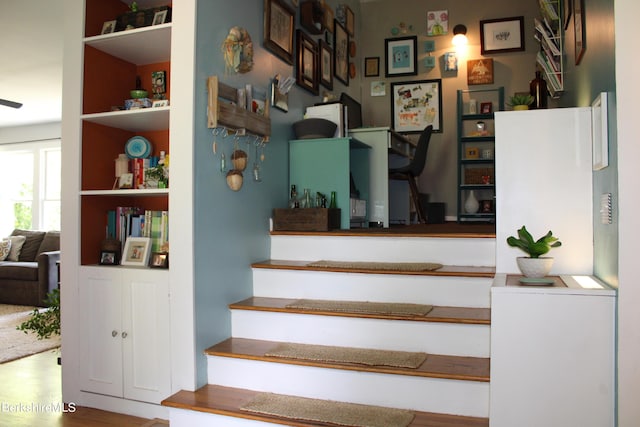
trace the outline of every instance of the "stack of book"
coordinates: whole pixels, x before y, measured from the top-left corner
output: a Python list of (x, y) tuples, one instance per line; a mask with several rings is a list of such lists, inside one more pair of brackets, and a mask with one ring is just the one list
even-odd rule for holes
[(158, 210), (147, 210), (137, 207), (118, 207), (114, 210), (107, 211), (107, 238), (118, 239), (123, 247), (128, 237), (149, 237), (151, 240), (151, 252), (164, 252), (168, 251), (169, 222), (168, 217), (168, 211)]

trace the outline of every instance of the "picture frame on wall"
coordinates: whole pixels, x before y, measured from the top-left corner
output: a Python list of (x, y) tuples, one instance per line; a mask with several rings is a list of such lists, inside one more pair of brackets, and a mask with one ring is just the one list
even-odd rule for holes
[(393, 130), (400, 133), (417, 133), (421, 132), (429, 125), (433, 125), (433, 132), (442, 133), (442, 79), (435, 79), (433, 80), (424, 80), (400, 82), (393, 82), (390, 84), (391, 100), (391, 121)]
[(525, 51), (524, 26), (524, 16), (514, 17), (485, 20), (480, 21), (481, 51), (482, 55), (520, 51)]
[(563, 3), (563, 27), (565, 31), (569, 28), (569, 24), (572, 16), (573, 10), (573, 1), (575, 0), (564, 0)]
[(286, 3), (282, 0), (264, 0), (264, 38), (263, 45), (266, 49), (285, 62), (289, 64), (293, 64), (293, 40), (295, 11)]
[(354, 13), (351, 8), (345, 5), (345, 26), (346, 30), (349, 35), (349, 36), (353, 37), (355, 33), (355, 18)]
[(573, 3), (574, 26), (575, 54), (575, 65), (579, 65), (584, 55), (586, 48), (585, 20), (584, 11), (585, 9), (584, 4), (584, 0), (574, 0)]
[(344, 26), (336, 19), (334, 22), (334, 77), (347, 86), (349, 85), (349, 61), (348, 57), (349, 45), (349, 36)]
[(313, 94), (318, 96), (319, 90), (319, 85), (318, 74), (319, 70), (318, 57), (318, 44), (313, 40), (303, 31), (299, 29), (296, 32), (297, 57), (296, 66), (296, 83), (301, 87)]
[(324, 41), (325, 40), (320, 39), (318, 45), (319, 43), (319, 72), (320, 82), (326, 89), (333, 90), (333, 50), (329, 44)]
[(493, 59), (489, 58), (481, 58), (483, 59), (467, 60), (467, 85), (475, 85), (494, 84), (494, 70)]
[(366, 57), (365, 60), (365, 77), (375, 77), (379, 76), (379, 64), (380, 58), (378, 57)]
[(397, 77), (402, 76), (417, 75), (417, 36), (409, 36), (399, 38), (385, 39), (385, 77)]

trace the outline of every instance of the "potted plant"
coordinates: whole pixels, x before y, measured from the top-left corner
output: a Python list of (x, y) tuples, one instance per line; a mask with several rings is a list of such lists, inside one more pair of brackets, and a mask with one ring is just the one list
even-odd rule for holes
[(551, 231), (535, 241), (524, 225), (517, 231), (518, 237), (513, 236), (507, 237), (507, 242), (510, 246), (519, 248), (530, 256), (526, 257), (519, 257), (516, 259), (518, 267), (525, 277), (534, 278), (541, 278), (546, 276), (549, 272), (553, 264), (553, 257), (540, 257), (549, 252), (551, 248), (560, 247), (561, 243), (557, 238), (553, 236)]
[(509, 98), (507, 105), (511, 106), (514, 111), (521, 110), (528, 110), (530, 105), (535, 101), (532, 95), (526, 94), (515, 94)]
[(168, 188), (168, 171), (162, 163), (161, 163), (156, 166), (148, 168), (145, 172), (146, 182), (146, 186), (149, 188)]
[(53, 335), (60, 335), (60, 298), (59, 289), (54, 289), (46, 295), (45, 303), (48, 308), (44, 310), (35, 308), (32, 313), (30, 319), (17, 326), (17, 329), (25, 332), (25, 334), (31, 331), (37, 334), (37, 338), (40, 340), (49, 338)]

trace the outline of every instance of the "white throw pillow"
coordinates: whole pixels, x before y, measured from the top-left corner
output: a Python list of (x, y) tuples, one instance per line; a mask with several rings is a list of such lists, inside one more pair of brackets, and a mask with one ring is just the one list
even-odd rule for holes
[(9, 254), (11, 246), (11, 240), (9, 239), (3, 239), (0, 243), (0, 261), (4, 261), (7, 257)]
[(10, 236), (7, 238), (11, 240), (10, 250), (6, 260), (10, 261), (18, 261), (21, 250), (26, 240), (26, 236)]

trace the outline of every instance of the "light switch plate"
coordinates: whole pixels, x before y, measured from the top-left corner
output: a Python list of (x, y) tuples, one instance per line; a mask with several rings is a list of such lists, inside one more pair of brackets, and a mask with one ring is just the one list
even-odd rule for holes
[(600, 215), (602, 224), (612, 224), (612, 197), (611, 193), (606, 193), (601, 195), (600, 204)]

